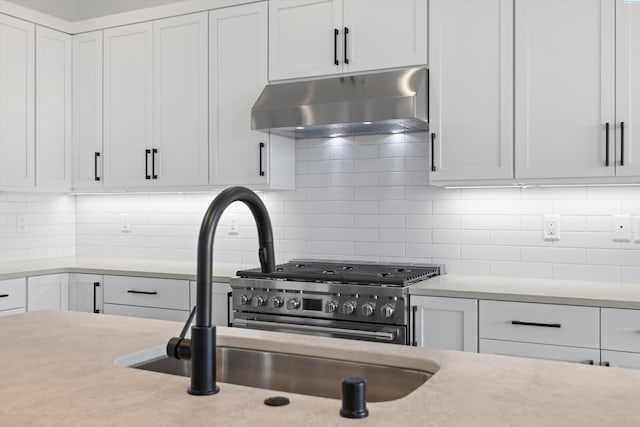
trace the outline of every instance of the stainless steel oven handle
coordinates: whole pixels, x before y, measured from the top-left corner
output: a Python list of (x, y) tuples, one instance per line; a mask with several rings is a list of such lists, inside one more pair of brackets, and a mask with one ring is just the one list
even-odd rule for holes
[(257, 326), (288, 329), (302, 331), (317, 332), (338, 333), (346, 335), (368, 338), (374, 338), (378, 340), (389, 341), (393, 341), (395, 338), (395, 334), (391, 332), (383, 332), (367, 331), (317, 326), (292, 324), (286, 323), (262, 321), (246, 319), (234, 319), (234, 325), (236, 324), (240, 326)]

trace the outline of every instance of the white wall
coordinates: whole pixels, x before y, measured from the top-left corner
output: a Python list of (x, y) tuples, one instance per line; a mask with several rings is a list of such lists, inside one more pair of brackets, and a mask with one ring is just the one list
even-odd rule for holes
[[(75, 252), (75, 198), (69, 195), (34, 193), (0, 193), (0, 261), (8, 261), (65, 256), (73, 256)], [(25, 216), (27, 231), (18, 233), (17, 221), (19, 215)]]
[[(513, 189), (476, 189), (448, 190), (427, 186), (428, 146), (425, 134), (415, 134), (297, 141), (297, 190), (262, 194), (273, 220), (277, 261), (282, 262), (294, 257), (359, 259), (445, 263), (449, 272), (552, 278), (640, 282), (640, 243), (613, 242), (610, 235), (612, 215), (620, 213), (640, 215), (640, 187), (593, 187)], [(195, 259), (196, 241), (200, 220), (215, 193), (205, 194), (159, 194), (77, 196), (77, 255), (190, 260)], [(257, 235), (252, 218), (245, 207), (233, 205), (228, 212), (239, 214), (240, 233), (230, 237), (225, 229), (230, 215), (226, 213), (216, 236), (214, 258), (219, 261), (257, 264)], [(561, 239), (554, 243), (542, 239), (543, 214), (560, 214)], [(132, 225), (131, 233), (120, 233), (121, 213), (129, 214)]]

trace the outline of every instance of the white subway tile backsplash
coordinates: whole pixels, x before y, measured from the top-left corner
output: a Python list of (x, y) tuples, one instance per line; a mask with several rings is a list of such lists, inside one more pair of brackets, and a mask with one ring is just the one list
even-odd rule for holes
[[(429, 133), (410, 134), (376, 135), (296, 141), (296, 191), (258, 192), (264, 200), (272, 218), (277, 262), (306, 257), (379, 261), (444, 263), (449, 273), (640, 282), (640, 243), (611, 241), (612, 214), (640, 215), (640, 190), (636, 187), (450, 189), (428, 186)], [(218, 192), (205, 193), (68, 195), (41, 193), (0, 193), (0, 261), (70, 255), (190, 260), (195, 259), (197, 237), (203, 214)], [(254, 220), (245, 204), (233, 203), (222, 217), (216, 236), (214, 259), (220, 262), (257, 264), (257, 231)], [(542, 233), (544, 214), (560, 215), (560, 240), (544, 241)], [(230, 236), (227, 231), (231, 213), (238, 216), (239, 234)], [(17, 233), (17, 215), (26, 215), (28, 233)], [(132, 227), (130, 233), (121, 233), (122, 213), (128, 213)]]

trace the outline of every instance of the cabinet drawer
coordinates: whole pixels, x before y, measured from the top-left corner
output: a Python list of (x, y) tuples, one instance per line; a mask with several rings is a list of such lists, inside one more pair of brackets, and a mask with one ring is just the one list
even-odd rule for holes
[(636, 352), (640, 353), (640, 310), (617, 309), (601, 308), (602, 321), (601, 326), (602, 339), (601, 344), (602, 349), (613, 350)]
[(602, 364), (605, 366), (627, 368), (640, 369), (640, 353), (625, 352), (602, 350), (601, 355)]
[(25, 307), (26, 295), (26, 283), (24, 278), (18, 278), (20, 279), (15, 279), (0, 281), (0, 311)]
[(189, 283), (185, 280), (180, 280), (136, 277), (116, 276), (104, 276), (104, 288), (103, 293), (104, 303), (120, 304), (138, 306), (173, 309), (178, 310), (189, 310)]
[(600, 330), (599, 307), (583, 307), (548, 304), (522, 303), (498, 301), (480, 301), (479, 308), (479, 334), (480, 338), (579, 347), (600, 348), (599, 328)]
[(184, 322), (188, 319), (190, 312), (181, 310), (177, 310), (158, 308), (111, 304), (104, 304), (103, 309), (105, 314), (143, 318), (162, 320), (166, 320)]
[(481, 339), (479, 345), (480, 353), (494, 354), (541, 359), (562, 361), (600, 365), (600, 352), (598, 349), (571, 347), (542, 344), (537, 344), (485, 339)]
[(7, 316), (20, 313), (24, 313), (25, 312), (25, 308), (24, 307), (20, 307), (20, 308), (5, 310), (0, 311), (0, 317)]

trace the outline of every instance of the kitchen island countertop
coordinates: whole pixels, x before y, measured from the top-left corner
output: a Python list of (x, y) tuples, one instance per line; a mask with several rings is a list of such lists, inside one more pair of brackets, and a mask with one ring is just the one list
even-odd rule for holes
[[(0, 355), (0, 418), (3, 426), (50, 425), (279, 425), (285, 425), (449, 426), (640, 426), (636, 397), (640, 384), (640, 371), (470, 353), (442, 351), (375, 343), (225, 328), (218, 328), (218, 344), (335, 358), (437, 371), (433, 377), (405, 398), (389, 402), (369, 403), (370, 416), (363, 420), (349, 420), (338, 416), (341, 401), (219, 383), (221, 390), (217, 395), (204, 397), (187, 395), (188, 378), (114, 366), (118, 357), (164, 343), (182, 327), (179, 323), (84, 313), (46, 311), (22, 314), (0, 318), (0, 340), (5, 344)], [(263, 399), (273, 395), (286, 395), (292, 400), (288, 406), (275, 408), (263, 405)]]

